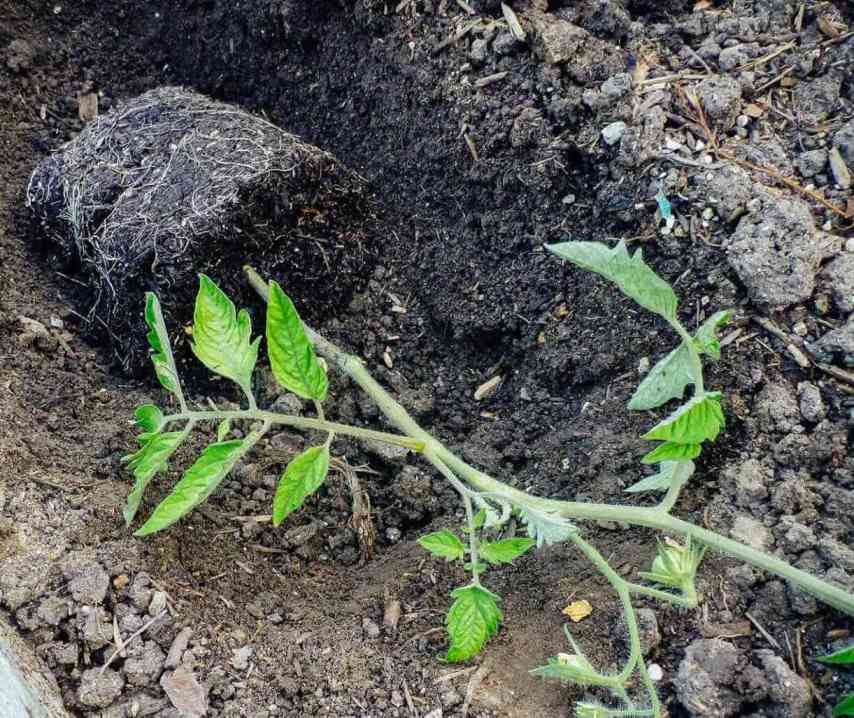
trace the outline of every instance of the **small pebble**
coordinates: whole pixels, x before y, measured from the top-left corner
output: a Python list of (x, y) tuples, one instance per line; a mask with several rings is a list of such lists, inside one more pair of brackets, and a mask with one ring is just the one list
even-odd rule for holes
[(664, 675), (664, 672), (661, 666), (657, 664), (653, 663), (648, 666), (648, 673), (651, 680), (656, 682), (661, 681)]

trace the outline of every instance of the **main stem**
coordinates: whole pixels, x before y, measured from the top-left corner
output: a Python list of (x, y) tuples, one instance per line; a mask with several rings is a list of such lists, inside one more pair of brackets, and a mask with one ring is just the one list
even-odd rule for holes
[[(359, 385), (373, 400), (392, 425), (405, 434), (424, 443), (424, 457), (436, 466), (437, 460), (478, 490), (498, 495), (515, 504), (555, 513), (568, 519), (624, 522), (690, 538), (711, 548), (739, 559), (760, 569), (776, 574), (825, 603), (854, 617), (854, 596), (791, 565), (784, 561), (718, 534), (672, 516), (658, 508), (649, 508), (556, 500), (536, 497), (510, 487), (466, 463), (418, 425), (400, 404), (380, 385), (376, 382), (358, 358), (347, 353), (306, 326), (306, 332), (318, 352)], [(266, 302), (268, 294), (268, 286), (250, 266), (245, 271), (250, 283)]]

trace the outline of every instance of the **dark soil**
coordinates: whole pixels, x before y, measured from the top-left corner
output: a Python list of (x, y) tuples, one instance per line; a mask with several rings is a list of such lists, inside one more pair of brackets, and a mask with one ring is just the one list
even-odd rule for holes
[[(561, 545), (491, 575), (490, 586), (504, 598), (505, 626), (472, 672), (458, 674), (440, 662), (445, 646), (441, 628), (450, 590), (465, 579), (461, 572), (426, 558), (414, 540), (428, 529), (458, 524), (462, 517), (453, 492), (413, 458), (336, 441), (335, 452), (361, 468), (377, 534), (373, 555), (363, 562), (343, 476), (280, 531), (265, 524), (277, 475), (304, 437), (285, 433), (273, 437), (201, 511), (148, 541), (132, 538), (119, 513), (130, 483), (118, 460), (132, 444), (131, 408), (158, 398), (153, 382), (127, 379), (105, 346), (85, 341), (80, 315), (91, 298), (32, 244), (23, 193), (35, 164), (81, 131), (77, 95), (98, 91), (102, 110), (156, 86), (182, 84), (257, 113), (333, 155), (368, 181), (381, 214), (377, 257), (350, 301), (313, 320), (322, 332), (357, 354), (418, 418), (471, 462), (523, 489), (554, 498), (622, 502), (638, 475), (651, 417), (624, 411), (643, 357), (653, 362), (672, 347), (673, 335), (604, 282), (556, 263), (541, 247), (550, 241), (624, 239), (637, 246), (682, 297), (682, 319), (691, 328), (721, 307), (740, 307), (722, 362), (708, 367), (707, 384), (725, 393), (728, 431), (703, 458), (675, 512), (726, 534), (740, 530), (809, 571), (853, 586), (854, 462), (849, 449), (853, 387), (812, 366), (801, 369), (781, 342), (749, 321), (751, 281), (732, 269), (724, 247), (736, 224), (703, 216), (709, 194), (701, 149), (688, 164), (661, 161), (651, 91), (603, 98), (602, 82), (623, 72), (707, 74), (685, 47), (716, 66), (708, 45), (752, 47), (740, 66), (795, 40), (795, 47), (754, 68), (753, 90), (784, 72), (805, 87), (829, 80), (833, 96), (824, 117), (808, 119), (797, 108), (797, 86), (784, 84), (770, 105), (743, 138), (734, 126), (719, 128), (720, 139), (767, 149), (762, 162), (786, 162), (825, 145), (852, 114), (850, 6), (808, 2), (800, 32), (792, 34), (795, 4), (758, 0), (692, 12), (693, 3), (552, 2), (552, 11), (592, 33), (588, 51), (557, 68), (530, 46), (506, 41), (495, 2), (472, 3), (487, 25), (437, 50), (469, 20), (457, 4), (422, 0), (405, 5), (380, 0), (169, 3), (0, 1), (0, 210), (0, 315), (4, 368), (0, 384), (1, 597), (4, 609), (54, 670), (73, 715), (126, 716), (135, 702), (162, 716), (175, 715), (158, 684), (164, 654), (183, 625), (194, 631), (183, 659), (209, 691), (210, 715), (241, 716), (569, 716), (580, 690), (538, 681), (526, 672), (565, 647), (561, 608), (585, 597), (595, 610), (575, 631), (603, 667), (615, 666), (622, 651), (620, 613), (605, 584), (579, 556)], [(702, 566), (702, 608), (689, 614), (654, 605), (663, 639), (649, 659), (663, 668), (662, 693), (673, 716), (692, 715), (672, 685), (688, 645), (702, 637), (727, 640), (760, 677), (730, 700), (731, 715), (804, 716), (782, 702), (756, 651), (770, 647), (816, 687), (813, 715), (825, 715), (845, 684), (811, 659), (847, 636), (849, 620), (774, 581), (714, 555)], [(125, 639), (141, 626), (156, 592), (167, 595), (170, 615), (111, 666), (130, 683), (110, 707), (83, 701), (88, 669), (107, 660), (114, 617)], [(806, 346), (847, 319), (821, 278), (813, 296), (771, 317)], [(652, 532), (603, 524), (584, 531), (626, 576), (647, 567), (656, 549)], [(378, 414), (347, 382), (335, 381), (329, 413), (337, 420), (383, 426)], [(666, 131), (693, 147), (696, 126), (674, 88), (663, 84)], [(661, 234), (654, 197), (660, 186), (670, 195), (684, 232)], [(813, 201), (814, 221), (841, 247), (851, 225)], [(844, 207), (849, 197), (822, 169), (814, 176), (793, 175)], [(608, 147), (599, 132), (613, 121), (625, 121), (636, 139)], [(71, 587), (78, 574), (99, 582), (100, 570), (110, 577), (106, 594), (87, 596)], [(196, 399), (236, 400), (221, 383), (199, 386)], [(501, 375), (500, 389), (483, 402), (472, 398), (476, 386)], [(383, 628), (384, 612), (398, 599), (403, 607), (398, 629)], [(310, 282), (292, 290), (300, 309), (313, 312)], [(818, 18), (839, 24), (840, 41), (828, 44)], [(167, 492), (171, 477), (157, 481), (142, 511)], [(820, 412), (804, 405), (804, 381), (818, 391)], [(275, 388), (262, 375), (258, 389), (264, 399), (277, 401)], [(509, 75), (481, 88), (475, 81), (501, 71)], [(473, 43), (488, 36), (492, 44), (482, 58)], [(462, 707), (471, 677), (476, 678), (470, 706)], [(781, 185), (779, 198), (806, 199)], [(106, 643), (91, 622), (108, 626)]]

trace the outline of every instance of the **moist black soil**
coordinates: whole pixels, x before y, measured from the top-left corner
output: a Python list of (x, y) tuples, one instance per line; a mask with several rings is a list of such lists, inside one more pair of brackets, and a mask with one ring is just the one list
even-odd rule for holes
[[(721, 362), (709, 366), (707, 384), (725, 393), (728, 431), (704, 457), (676, 513), (782, 554), (801, 567), (851, 587), (854, 467), (849, 448), (852, 404), (844, 354), (821, 358), (837, 375), (807, 365), (750, 317), (770, 318), (805, 348), (846, 323), (834, 284), (819, 275), (809, 297), (775, 313), (747, 301), (755, 286), (729, 264), (726, 245), (739, 217), (705, 212), (720, 159), (704, 158), (708, 138), (675, 84), (647, 82), (673, 73), (687, 90), (719, 71), (741, 88), (738, 118), (710, 117), (717, 139), (759, 149), (754, 164), (785, 168), (802, 189), (811, 183), (833, 207), (846, 207), (851, 195), (823, 165), (810, 175), (802, 155), (831, 147), (852, 113), (850, 8), (841, 3), (789, 3), (552, 3), (542, 22), (569, 22), (589, 31), (588, 52), (550, 65), (536, 38), (536, 9), (517, 4), (529, 33), (526, 44), (509, 38), (496, 3), (473, 3), (474, 16), (451, 2), (204, 2), (177, 8), (166, 2), (37, 3), (0, 1), (2, 210), (0, 274), (4, 373), (0, 382), (4, 609), (55, 672), (72, 715), (176, 715), (159, 684), (165, 656), (183, 626), (193, 631), (181, 659), (207, 691), (210, 715), (569, 716), (581, 690), (539, 681), (526, 671), (566, 648), (561, 610), (572, 600), (588, 599), (594, 613), (572, 628), (601, 665), (616, 667), (622, 648), (619, 610), (604, 581), (565, 546), (540, 552), (489, 578), (504, 601), (505, 627), (468, 673), (442, 664), (444, 610), (463, 573), (426, 558), (414, 540), (430, 528), (454, 526), (462, 517), (453, 493), (413, 457), (336, 442), (370, 497), (376, 540), (368, 553), (352, 524), (349, 491), (341, 475), (282, 531), (265, 523), (277, 475), (306, 437), (279, 433), (205, 507), (169, 531), (148, 540), (132, 539), (119, 513), (130, 482), (118, 459), (133, 445), (132, 408), (160, 398), (153, 382), (132, 380), (120, 372), (108, 347), (92, 340), (80, 318), (91, 298), (71, 271), (55, 266), (32, 241), (23, 192), (35, 165), (82, 130), (77, 97), (96, 91), (102, 111), (154, 87), (181, 84), (260, 115), (331, 154), (367, 180), (377, 206), (376, 251), (352, 295), (329, 307), (307, 282), (293, 283), (293, 298), (323, 333), (358, 354), (422, 423), (477, 465), (522, 489), (553, 498), (624, 502), (648, 445), (638, 438), (654, 418), (624, 411), (644, 364), (670, 350), (674, 336), (603, 281), (559, 264), (542, 249), (549, 241), (625, 239), (678, 289), (683, 320), (691, 328), (720, 308), (738, 307)], [(726, 715), (826, 715), (846, 682), (812, 660), (849, 636), (850, 621), (770, 578), (713, 555), (702, 567), (702, 608), (689, 614), (653, 604), (662, 638), (649, 657), (662, 668), (661, 690), (671, 716), (704, 715), (677, 686), (686, 648), (701, 638), (732, 644), (746, 678), (723, 697)], [(652, 532), (604, 524), (584, 531), (625, 576), (647, 568), (656, 548)], [(814, 264), (843, 259), (851, 222), (802, 191), (740, 166), (749, 183), (769, 185), (781, 200), (805, 202), (830, 247)], [(337, 420), (383, 426), (377, 412), (347, 381), (335, 381), (330, 413)], [(121, 690), (113, 694), (92, 677), (112, 654), (113, 620), (125, 640), (164, 608), (166, 614), (110, 665)], [(663, 234), (654, 195), (661, 188), (672, 200), (678, 227)], [(237, 400), (222, 383), (199, 385), (196, 399)], [(691, 150), (681, 163), (660, 158), (666, 136)], [(148, 513), (176, 475), (159, 478), (141, 509)], [(475, 401), (475, 388), (498, 375), (502, 382), (492, 396)], [(790, 667), (769, 673), (761, 650), (770, 648)], [(264, 400), (285, 402), (261, 373), (258, 390)], [(600, 132), (625, 122), (623, 139), (610, 146)], [(725, 70), (722, 50), (735, 47), (746, 53)], [(383, 624), (398, 600), (402, 611), (395, 628)]]

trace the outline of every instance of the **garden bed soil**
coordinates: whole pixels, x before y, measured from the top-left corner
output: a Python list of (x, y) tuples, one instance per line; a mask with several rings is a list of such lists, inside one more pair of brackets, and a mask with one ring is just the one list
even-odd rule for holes
[[(133, 539), (120, 514), (130, 481), (119, 460), (133, 444), (132, 408), (161, 398), (153, 382), (128, 378), (80, 320), (92, 296), (39, 251), (24, 204), (25, 188), (35, 165), (81, 131), (95, 93), (100, 111), (157, 86), (183, 85), (254, 112), (327, 152), (367, 180), (378, 210), (375, 258), (349, 299), (313, 317), (319, 330), (355, 353), (422, 423), (473, 463), (523, 489), (554, 498), (624, 502), (648, 444), (639, 438), (653, 417), (624, 411), (644, 364), (669, 352), (675, 337), (603, 281), (555, 262), (541, 246), (554, 241), (626, 239), (677, 287), (683, 319), (691, 328), (720, 308), (737, 307), (722, 361), (709, 367), (706, 384), (724, 392), (728, 431), (707, 453), (676, 509), (677, 514), (783, 555), (798, 566), (848, 586), (854, 585), (854, 462), (849, 446), (852, 416), (850, 287), (851, 193), (835, 153), (850, 165), (854, 40), (847, 3), (736, 0), (731, 3), (639, 2), (515, 3), (528, 34), (521, 44), (504, 28), (498, 3), (412, 2), (210, 2), (198, 4), (0, 0), (0, 253), (0, 327), (4, 370), (0, 379), (0, 601), (9, 618), (51, 667), (72, 715), (110, 716), (191, 714), (204, 701), (211, 716), (569, 716), (582, 690), (534, 679), (527, 671), (567, 647), (561, 629), (567, 603), (586, 598), (594, 612), (573, 628), (594, 660), (615, 667), (622, 650), (620, 612), (607, 586), (575, 552), (558, 545), (493, 573), (488, 585), (503, 597), (505, 626), (470, 670), (443, 665), (443, 616), (462, 571), (426, 557), (414, 540), (430, 529), (458, 525), (462, 516), (453, 492), (414, 457), (339, 441), (333, 451), (357, 468), (371, 502), (376, 539), (369, 557), (350, 523), (350, 496), (342, 475), (279, 531), (265, 523), (277, 474), (305, 437), (277, 434), (201, 509), (162, 535)], [(824, 716), (847, 682), (812, 660), (847, 637), (851, 621), (768, 577), (712, 554), (701, 569), (702, 608), (688, 613), (653, 604), (659, 635), (649, 659), (663, 669), (660, 686), (671, 716)], [(585, 527), (586, 534), (625, 576), (647, 568), (656, 548), (653, 532), (607, 524)], [(378, 411), (340, 378), (332, 385), (332, 418), (383, 427)], [(194, 385), (195, 399), (237, 400), (221, 382)], [(663, 233), (657, 191), (671, 198), (677, 225)], [(262, 398), (294, 408), (261, 373)], [(167, 491), (172, 476), (155, 481), (142, 512)], [(300, 309), (312, 314), (311, 285), (293, 292)], [(124, 640), (142, 631), (108, 667), (117, 632)], [(474, 389), (499, 376), (498, 390), (478, 402)], [(712, 676), (703, 694), (685, 678), (705, 670)], [(753, 262), (748, 249), (772, 236)]]

